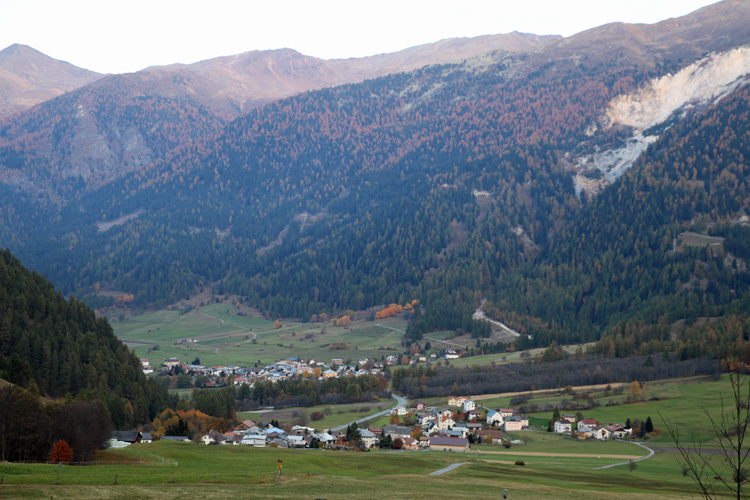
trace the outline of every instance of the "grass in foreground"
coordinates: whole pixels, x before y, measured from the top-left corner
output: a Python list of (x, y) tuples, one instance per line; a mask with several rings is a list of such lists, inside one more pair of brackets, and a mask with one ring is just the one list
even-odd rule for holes
[[(122, 498), (251, 498), (260, 500), (281, 498), (378, 499), (389, 493), (400, 498), (440, 500), (461, 497), (476, 499), (497, 499), (505, 487), (512, 499), (552, 498), (580, 500), (606, 498), (614, 500), (627, 499), (685, 498), (691, 486), (689, 480), (681, 476), (674, 455), (658, 455), (642, 463), (631, 473), (626, 466), (594, 471), (591, 466), (602, 465), (602, 459), (574, 457), (514, 456), (425, 452), (380, 452), (362, 453), (309, 450), (258, 449), (230, 446), (207, 446), (166, 442), (159, 442), (106, 453), (102, 456), (119, 465), (61, 468), (60, 485), (56, 484), (58, 467), (53, 465), (1, 464), (0, 472), (5, 477), (0, 490), (1, 498)], [(456, 462), (469, 462), (444, 476), (428, 476), (429, 473)], [(154, 465), (122, 465), (125, 459), (149, 461)], [(284, 460), (280, 481), (275, 475), (277, 460)], [(512, 465), (516, 459), (524, 459), (526, 466)], [(539, 441), (536, 449), (543, 450), (543, 441)]]

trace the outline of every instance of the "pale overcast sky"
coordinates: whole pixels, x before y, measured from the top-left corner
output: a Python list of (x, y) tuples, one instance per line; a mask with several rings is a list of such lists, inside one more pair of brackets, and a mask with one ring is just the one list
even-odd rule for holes
[(376, 1), (354, 0), (127, 0), (0, 0), (0, 50), (14, 43), (28, 45), (50, 56), (98, 72), (119, 73), (136, 71), (148, 66), (191, 62), (249, 51), (288, 47), (305, 54), (325, 59), (359, 57), (398, 50), (451, 37), (469, 37), (515, 31), (568, 36), (609, 22), (649, 23), (686, 14), (717, 0), (382, 0)]

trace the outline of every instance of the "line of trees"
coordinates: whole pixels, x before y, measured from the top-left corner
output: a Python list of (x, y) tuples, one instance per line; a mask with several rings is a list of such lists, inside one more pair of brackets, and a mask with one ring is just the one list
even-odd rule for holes
[(36, 395), (18, 386), (7, 384), (0, 387), (0, 461), (48, 461), (54, 442), (65, 440), (72, 450), (72, 460), (76, 462), (86, 462), (92, 460), (96, 453), (110, 437), (112, 427), (110, 414), (106, 405), (100, 399), (82, 400), (63, 400), (50, 403), (45, 403)]
[(594, 355), (587, 355), (546, 363), (526, 362), (484, 366), (475, 365), (463, 368), (445, 367), (438, 369), (415, 367), (403, 367), (393, 370), (393, 389), (412, 398), (443, 397), (458, 394), (484, 394), (534, 390), (583, 385), (604, 384), (616, 382), (684, 377), (719, 373), (721, 365), (718, 360), (701, 358), (682, 361), (673, 361), (659, 357), (646, 361), (650, 358), (639, 356), (612, 359)]
[(381, 375), (366, 374), (366, 375), (332, 378), (315, 380), (300, 378), (284, 380), (276, 382), (270, 381), (257, 381), (252, 388), (243, 384), (237, 391), (237, 410), (253, 409), (263, 406), (272, 406), (277, 408), (302, 406), (307, 407), (323, 404), (336, 404), (367, 401), (390, 397), (389, 379)]

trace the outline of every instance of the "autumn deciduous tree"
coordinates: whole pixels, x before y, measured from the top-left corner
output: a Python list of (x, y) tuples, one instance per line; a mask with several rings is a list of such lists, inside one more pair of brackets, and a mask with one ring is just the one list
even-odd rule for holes
[(59, 462), (68, 463), (72, 460), (73, 456), (73, 451), (72, 449), (65, 440), (58, 440), (53, 446), (49, 458), (50, 462)]
[(276, 320), (274, 324), (274, 328), (276, 329), (280, 329), (282, 326), (282, 322), (280, 320)]
[(637, 381), (632, 381), (629, 387), (629, 396), (632, 401), (641, 401), (643, 398), (643, 392), (641, 384)]

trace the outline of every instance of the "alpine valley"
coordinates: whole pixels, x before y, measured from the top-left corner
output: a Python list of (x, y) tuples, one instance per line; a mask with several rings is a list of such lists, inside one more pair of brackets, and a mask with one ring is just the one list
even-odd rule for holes
[[(451, 40), (365, 59), (323, 61), (288, 50), (248, 53), (191, 64), (149, 68), (133, 74), (99, 75), (65, 66), (26, 47), (14, 46), (0, 52), (0, 76), (15, 84), (3, 86), (0, 126), (0, 244), (63, 291), (105, 311), (123, 294), (139, 309), (164, 308), (203, 292), (234, 295), (269, 317), (303, 319), (420, 300), (406, 335), (410, 342), (439, 329), (489, 337), (493, 328), (514, 338), (517, 348), (598, 341), (596, 348), (616, 356), (676, 350), (683, 359), (735, 351), (750, 363), (750, 194), (748, 185), (750, 149), (750, 2), (725, 0), (688, 15), (651, 25), (608, 24), (567, 38), (518, 34)], [(28, 68), (60, 76), (53, 83)]]

